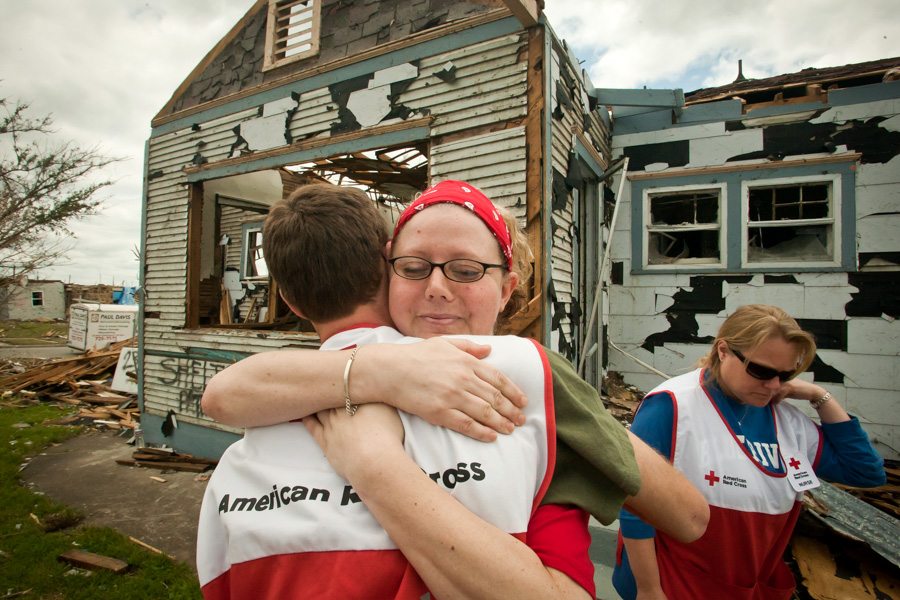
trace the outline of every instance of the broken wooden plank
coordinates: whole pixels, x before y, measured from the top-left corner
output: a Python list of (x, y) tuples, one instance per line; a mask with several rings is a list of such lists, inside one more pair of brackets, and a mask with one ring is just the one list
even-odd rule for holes
[(127, 570), (129, 567), (128, 563), (120, 560), (77, 549), (73, 549), (59, 555), (58, 559), (71, 565), (89, 570), (107, 570), (116, 573), (121, 573)]
[(856, 600), (900, 600), (900, 580), (880, 569), (875, 564), (859, 563), (857, 574), (838, 569), (837, 562), (826, 544), (822, 541), (804, 536), (796, 535), (791, 540), (791, 549), (803, 579), (802, 583), (811, 597), (817, 600), (838, 600), (852, 598)]
[(210, 465), (193, 464), (189, 463), (183, 463), (164, 461), (138, 461), (131, 459), (116, 459), (116, 463), (126, 466), (155, 468), (163, 470), (171, 469), (172, 470), (199, 473), (203, 472), (209, 469)]

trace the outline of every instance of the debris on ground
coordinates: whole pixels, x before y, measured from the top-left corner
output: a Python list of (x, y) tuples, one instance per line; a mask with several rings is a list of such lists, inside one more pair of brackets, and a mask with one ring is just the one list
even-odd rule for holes
[(82, 569), (93, 570), (106, 570), (115, 573), (121, 573), (127, 570), (130, 565), (124, 561), (77, 549), (71, 549), (59, 555), (58, 559), (63, 562)]
[(114, 374), (122, 348), (134, 345), (135, 339), (117, 342), (99, 351), (88, 351), (77, 357), (56, 359), (6, 360), (0, 362), (0, 405), (10, 407), (21, 406), (43, 401), (50, 401), (79, 407), (78, 413), (68, 418), (56, 420), (55, 424), (89, 424), (114, 430), (133, 429), (139, 424), (139, 413), (136, 394), (112, 391), (108, 382)]
[(627, 425), (631, 423), (638, 406), (645, 394), (634, 386), (625, 383), (620, 373), (613, 371), (609, 371), (603, 381), (601, 398), (609, 411), (617, 420)]
[(131, 459), (116, 459), (117, 463), (128, 466), (155, 468), (165, 471), (182, 471), (198, 473), (202, 473), (214, 467), (219, 462), (214, 459), (204, 459), (185, 454), (179, 453), (170, 448), (157, 448), (143, 447), (135, 450)]
[(863, 600), (900, 600), (900, 521), (876, 507), (845, 491), (846, 486), (838, 486), (822, 482), (821, 486), (805, 493), (801, 515), (791, 540), (790, 548), (793, 559), (789, 563), (800, 586), (798, 590), (800, 599), (833, 600), (848, 598)]

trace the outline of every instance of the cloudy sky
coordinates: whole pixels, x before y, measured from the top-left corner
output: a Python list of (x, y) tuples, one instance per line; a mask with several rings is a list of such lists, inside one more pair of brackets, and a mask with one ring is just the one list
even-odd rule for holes
[[(32, 117), (52, 114), (59, 141), (71, 140), (85, 148), (97, 146), (106, 154), (125, 158), (104, 172), (117, 183), (106, 190), (103, 213), (73, 224), (75, 246), (64, 265), (42, 271), (41, 277), (81, 283), (138, 284), (138, 264), (132, 251), (139, 246), (143, 155), (152, 120), (179, 84), (252, 5), (254, 0), (47, 0), (40, 2), (0, 0), (0, 98), (30, 102)], [(597, 87), (698, 89), (728, 83), (737, 76), (737, 60), (741, 59), (745, 77), (758, 78), (814, 67), (826, 67), (900, 56), (900, 11), (895, 0), (816, 0), (736, 2), (725, 0), (546, 0), (548, 17), (557, 35), (567, 40)]]

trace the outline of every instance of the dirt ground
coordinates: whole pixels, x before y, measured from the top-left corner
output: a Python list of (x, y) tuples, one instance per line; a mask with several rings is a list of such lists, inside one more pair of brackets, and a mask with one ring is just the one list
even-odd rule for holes
[[(110, 527), (153, 547), (195, 568), (197, 523), (201, 501), (207, 484), (196, 480), (196, 473), (180, 472), (163, 473), (158, 469), (122, 466), (116, 463), (116, 459), (130, 457), (134, 449), (127, 440), (112, 433), (90, 430), (55, 446), (32, 458), (21, 474), (23, 481), (32, 489), (43, 493), (53, 499), (84, 511), (85, 524)], [(165, 479), (164, 483), (151, 480), (151, 475)]]

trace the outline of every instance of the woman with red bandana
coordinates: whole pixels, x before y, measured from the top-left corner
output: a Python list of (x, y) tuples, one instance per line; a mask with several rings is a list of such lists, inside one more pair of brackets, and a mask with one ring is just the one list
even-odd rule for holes
[[(851, 419), (835, 398), (820, 385), (795, 378), (809, 367), (817, 353), (813, 337), (799, 327), (796, 321), (776, 306), (749, 305), (738, 308), (722, 325), (701, 368), (663, 383), (645, 397), (635, 416), (632, 431), (665, 456), (704, 494), (710, 506), (710, 521), (705, 535), (688, 545), (654, 529), (624, 509), (620, 515), (620, 547), (612, 582), (624, 600), (721, 600), (788, 600), (796, 584), (782, 557), (799, 515), (803, 491), (819, 486), (819, 477), (859, 487), (872, 487), (885, 484), (884, 466), (855, 417)], [(818, 426), (784, 398), (807, 402), (816, 410), (822, 426)]]
[[(553, 374), (553, 396), (556, 410), (556, 462), (549, 488), (528, 529), (527, 545), (540, 556), (541, 563), (561, 579), (561, 589), (593, 592), (593, 569), (586, 552), (590, 541), (586, 524), (589, 511), (606, 523), (614, 518), (625, 497), (638, 492), (629, 441), (641, 466), (641, 491), (630, 500), (637, 511), (646, 509), (649, 518), (663, 527), (662, 520), (680, 521), (685, 514), (691, 515), (674, 527), (680, 538), (696, 538), (705, 526), (706, 509), (695, 489), (667, 477), (674, 472), (642, 443), (629, 438), (623, 429), (605, 412), (595, 391), (576, 376), (570, 363), (548, 351), (547, 358)], [(425, 338), (443, 334), (492, 334), (498, 315), (516, 312), (525, 277), (518, 266), (527, 260), (516, 250), (515, 231), (479, 190), (461, 182), (443, 182), (426, 191), (402, 216), (390, 246), (390, 315), (401, 332)], [(397, 497), (410, 498), (406, 491), (418, 482), (423, 483), (422, 495), (437, 490), (420, 470), (409, 464), (400, 441), (382, 434), (365, 422), (365, 408), (351, 418), (343, 408), (305, 420), (335, 469), (347, 478), (417, 569), (428, 569), (432, 578), (463, 568), (472, 555), (462, 556), (462, 544), (453, 544), (450, 528), (480, 542), (485, 550), (492, 538), (476, 526), (471, 529), (462, 522), (450, 524), (436, 516), (427, 520), (447, 527), (427, 538), (408, 511), (397, 510)], [(209, 412), (211, 396), (220, 387), (224, 395), (249, 401), (255, 414), (236, 419), (234, 412), (227, 424), (240, 426), (269, 424), (259, 415), (274, 417), (267, 407), (262, 413), (260, 399), (287, 396), (285, 389), (310, 388), (315, 373), (292, 381), (282, 379), (268, 388), (254, 380), (254, 372), (240, 368), (241, 362), (217, 375), (204, 396), (204, 410)], [(410, 367), (395, 357), (403, 346), (382, 347), (393, 353), (393, 363), (384, 365), (383, 372), (367, 375), (376, 361), (374, 349), (364, 348), (354, 364), (353, 401), (383, 401), (372, 389), (381, 389), (382, 379), (410, 385)], [(298, 374), (299, 352), (278, 352), (276, 357), (257, 355), (242, 362), (247, 365), (265, 365), (266, 374)], [(494, 595), (503, 591), (503, 578), (517, 577), (517, 572), (531, 567), (507, 560), (507, 571), (486, 582)], [(684, 492), (684, 501), (674, 508), (657, 501), (663, 487), (670, 498)], [(293, 407), (268, 422), (294, 419), (310, 413)], [(390, 484), (385, 480), (396, 476), (402, 463), (408, 467), (405, 477)], [(337, 359), (338, 352), (312, 353), (316, 358)], [(427, 365), (426, 375), (439, 371), (441, 365)], [(335, 376), (320, 376), (333, 387)], [(379, 462), (375, 457), (391, 456), (390, 462)], [(273, 361), (287, 361), (283, 370)], [(235, 374), (229, 380), (221, 377), (228, 372)], [(446, 516), (439, 507), (432, 514)], [(421, 539), (432, 539), (423, 549)], [(406, 503), (421, 508), (422, 502)], [(652, 465), (646, 473), (643, 464)]]

